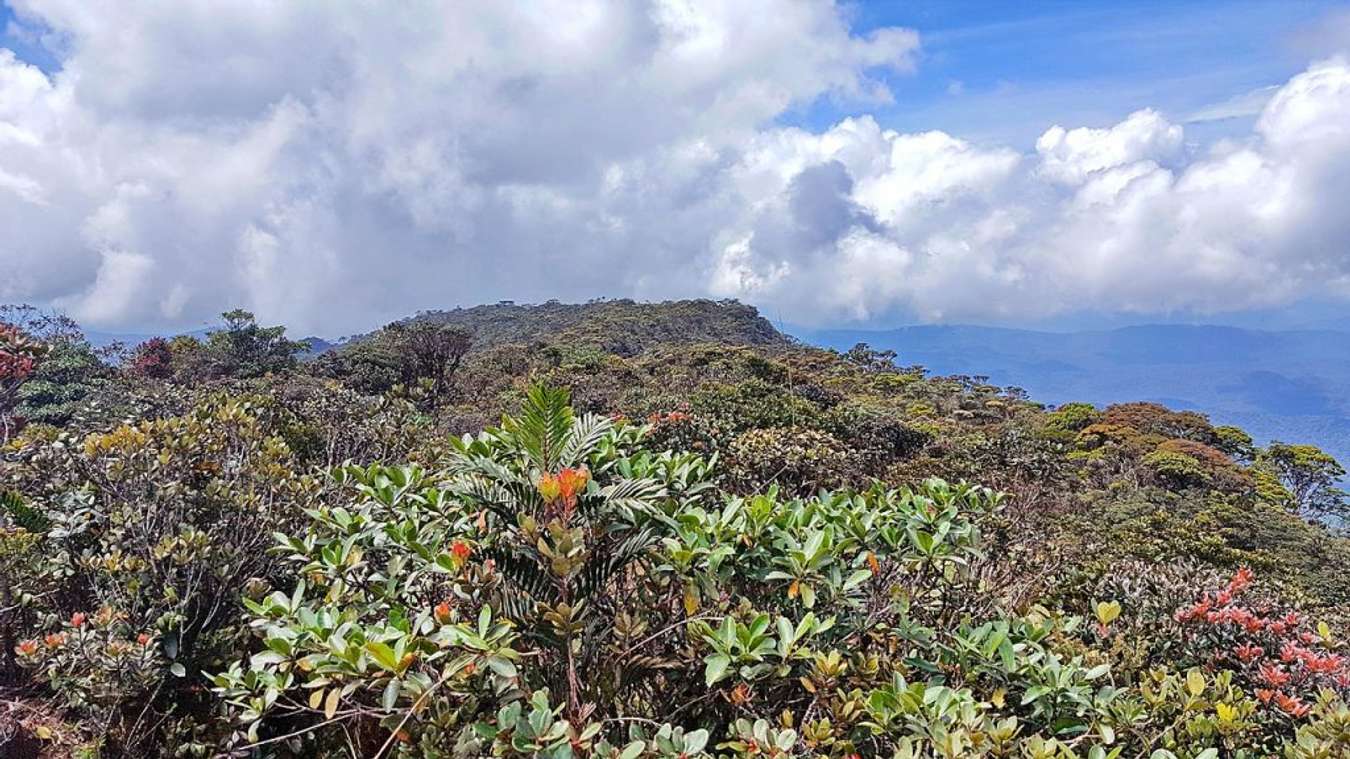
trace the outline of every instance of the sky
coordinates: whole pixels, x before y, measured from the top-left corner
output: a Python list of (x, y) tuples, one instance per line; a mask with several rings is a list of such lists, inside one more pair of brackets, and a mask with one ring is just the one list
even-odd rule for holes
[(1035, 2), (782, 0), (466, 3), (419, 0), (399, 5), (266, 0), (92, 3), (75, 0), (0, 0), (0, 299), (53, 306), (102, 331), (191, 329), (238, 305), (302, 334), (345, 335), (421, 310), (487, 302), (684, 297), (741, 298), (778, 320), (811, 326), (959, 323), (1061, 327), (1173, 321), (1289, 326), (1350, 320), (1350, 2)]

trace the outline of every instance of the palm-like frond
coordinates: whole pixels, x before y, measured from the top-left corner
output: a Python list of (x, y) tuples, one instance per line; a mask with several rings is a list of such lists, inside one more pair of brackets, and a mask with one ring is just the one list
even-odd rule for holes
[(601, 489), (601, 495), (605, 500), (608, 509), (618, 512), (625, 520), (635, 523), (645, 523), (654, 520), (670, 524), (670, 519), (656, 506), (667, 493), (663, 484), (651, 479), (621, 480)]
[(597, 445), (609, 434), (613, 427), (613, 422), (608, 418), (594, 414), (586, 414), (575, 422), (561, 449), (558, 463), (562, 466), (575, 466), (584, 462)]
[(570, 405), (570, 393), (564, 388), (548, 388), (541, 385), (534, 385), (529, 389), (520, 416), (503, 418), (502, 427), (538, 468), (545, 470), (556, 469), (576, 420)]
[(575, 597), (583, 600), (592, 598), (603, 590), (610, 579), (648, 552), (650, 548), (658, 542), (660, 537), (658, 531), (648, 528), (630, 533), (600, 555), (593, 556), (584, 569), (576, 578), (574, 586)]

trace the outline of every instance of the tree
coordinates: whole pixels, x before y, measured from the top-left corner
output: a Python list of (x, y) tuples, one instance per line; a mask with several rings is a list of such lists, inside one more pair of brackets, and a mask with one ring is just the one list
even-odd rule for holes
[(361, 341), (324, 353), (313, 362), (312, 368), (315, 374), (341, 380), (348, 388), (365, 395), (381, 395), (391, 390), (402, 381), (399, 356), (381, 339), (371, 339)]
[(455, 374), (472, 344), (471, 334), (459, 328), (424, 320), (389, 324), (385, 329), (380, 339), (391, 347), (397, 357), (402, 384), (411, 388), (422, 382), (427, 381), (431, 407), (437, 406), (446, 395)]
[(1346, 475), (1346, 471), (1335, 458), (1315, 446), (1286, 444), (1277, 441), (1271, 444), (1260, 456), (1259, 462), (1271, 468), (1292, 495), (1298, 513), (1312, 517), (1345, 516), (1350, 509), (1347, 493), (1336, 487), (1337, 481)]
[(168, 341), (161, 337), (154, 337), (137, 346), (130, 363), (129, 370), (139, 376), (157, 379), (167, 379), (173, 375), (173, 353)]
[(47, 352), (47, 347), (26, 334), (15, 325), (0, 322), (0, 443), (7, 441), (10, 435), (17, 427), (20, 420), (17, 413), (20, 387), (33, 373)]
[(894, 350), (885, 350), (879, 351), (872, 349), (866, 342), (859, 342), (846, 352), (842, 354), (843, 358), (853, 364), (870, 371), (895, 371), (897, 354)]
[(250, 378), (288, 370), (296, 365), (295, 355), (308, 347), (306, 342), (286, 339), (284, 326), (262, 327), (257, 324), (253, 313), (242, 309), (236, 309), (222, 314), (225, 325), (224, 329), (211, 332), (208, 336), (205, 347), (213, 375), (219, 377)]
[(26, 382), (17, 391), (19, 402), (15, 413), (26, 421), (62, 426), (74, 417), (81, 403), (95, 388), (98, 382), (107, 375), (108, 370), (90, 344), (81, 337), (76, 339), (61, 339), (50, 345), (49, 351)]
[(1256, 448), (1252, 437), (1242, 429), (1231, 425), (1222, 425), (1214, 428), (1217, 441), (1215, 446), (1238, 462), (1250, 462), (1255, 458)]

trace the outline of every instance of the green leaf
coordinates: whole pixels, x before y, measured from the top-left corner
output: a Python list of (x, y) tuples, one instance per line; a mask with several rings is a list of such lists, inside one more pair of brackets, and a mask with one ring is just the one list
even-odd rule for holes
[(800, 587), (800, 592), (803, 603), (806, 608), (811, 610), (814, 606), (816, 595), (813, 587), (809, 584), (803, 583)]
[(1049, 688), (1037, 685), (1027, 689), (1023, 696), (1021, 703), (1023, 706), (1032, 703), (1049, 692)]
[(731, 662), (728, 656), (721, 654), (715, 654), (710, 656), (705, 660), (706, 664), (705, 671), (705, 685), (709, 687), (724, 677)]
[(399, 696), (401, 688), (398, 680), (391, 680), (383, 691), (381, 699), (381, 705), (386, 710), (392, 710), (396, 704)]
[(494, 656), (487, 659), (487, 665), (497, 674), (504, 677), (517, 677), (517, 669), (512, 662), (504, 658)]
[(368, 641), (365, 645), (365, 649), (382, 668), (391, 672), (397, 669), (398, 660), (393, 650), (387, 645), (383, 643), (375, 641)]
[(683, 754), (692, 755), (701, 752), (706, 745), (709, 738), (709, 732), (705, 729), (699, 729), (686, 734), (684, 740)]

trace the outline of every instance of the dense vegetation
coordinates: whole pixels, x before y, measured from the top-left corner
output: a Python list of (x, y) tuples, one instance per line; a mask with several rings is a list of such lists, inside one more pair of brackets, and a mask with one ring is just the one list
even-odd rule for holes
[(96, 352), (69, 321), (13, 307), (0, 328), (0, 694), (0, 756), (721, 757), (1340, 757), (1350, 752), (1350, 672), (1345, 657), (1350, 545), (1335, 529), (1347, 511), (1340, 464), (1311, 445), (1256, 446), (1245, 432), (1151, 403), (1046, 408), (977, 377), (934, 377), (863, 345), (841, 354), (795, 344), (739, 303), (508, 305), (420, 315), (301, 362), (306, 346), (236, 310), (205, 340), (182, 337)]

